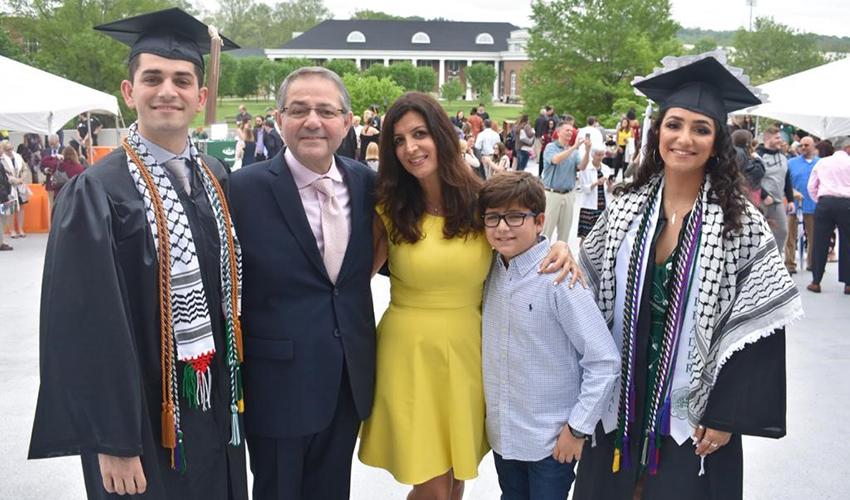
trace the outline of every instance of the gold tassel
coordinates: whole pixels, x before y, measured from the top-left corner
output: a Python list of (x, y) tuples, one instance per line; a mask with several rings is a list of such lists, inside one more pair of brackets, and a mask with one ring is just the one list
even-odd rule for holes
[(238, 413), (244, 413), (244, 399), (240, 399), (237, 403), (238, 409)]
[(176, 440), (175, 417), (174, 408), (172, 404), (165, 404), (164, 402), (161, 414), (162, 438), (162, 446), (174, 450), (176, 447)]
[(612, 472), (617, 473), (620, 469), (620, 451), (619, 449), (615, 449), (614, 454), (614, 458), (612, 466)]

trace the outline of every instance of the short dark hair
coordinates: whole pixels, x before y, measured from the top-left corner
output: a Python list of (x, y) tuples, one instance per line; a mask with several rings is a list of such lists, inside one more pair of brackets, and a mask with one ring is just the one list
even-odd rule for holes
[(590, 116), (588, 117), (587, 118), (587, 125), (589, 126), (593, 126), (596, 122), (597, 124), (597, 118), (594, 116)]
[(478, 199), (479, 213), (482, 217), (487, 209), (515, 204), (522, 206), (537, 214), (544, 213), (546, 201), (545, 197), (544, 186), (538, 177), (526, 171), (509, 171), (495, 175), (485, 182)]
[(483, 124), (484, 128), (490, 128), (492, 123), (490, 119), (485, 119), (484, 121), (483, 119)]
[[(128, 65), (128, 73), (129, 81), (132, 82), (134, 81), (135, 74), (138, 69), (139, 65), (139, 56), (142, 54), (137, 54), (129, 60)], [(198, 82), (199, 87), (203, 86), (204, 82), (204, 72), (202, 68), (197, 64), (193, 63), (194, 72)]]

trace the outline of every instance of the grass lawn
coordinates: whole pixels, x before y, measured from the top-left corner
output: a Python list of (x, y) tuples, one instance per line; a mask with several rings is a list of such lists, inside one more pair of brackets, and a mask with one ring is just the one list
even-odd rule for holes
[[(273, 100), (236, 99), (227, 98), (219, 101), (216, 116), (219, 123), (226, 121), (231, 128), (235, 128), (235, 118), (238, 112), (238, 106), (243, 103), (250, 115), (264, 114), (266, 109), (270, 107), (276, 107)], [(518, 105), (492, 104), (486, 108), (491, 118), (501, 122), (505, 120), (517, 120), (522, 111), (522, 107)], [(478, 103), (470, 101), (455, 101), (451, 102), (441, 101), (441, 103), (451, 118), (461, 109), (468, 116), (473, 105)], [(195, 118), (191, 126), (192, 130), (203, 124), (204, 113), (200, 112)]]

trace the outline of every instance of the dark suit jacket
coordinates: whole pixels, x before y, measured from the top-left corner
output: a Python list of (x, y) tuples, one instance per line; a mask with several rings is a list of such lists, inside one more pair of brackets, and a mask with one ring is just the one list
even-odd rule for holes
[(349, 190), (351, 209), (351, 234), (336, 286), (328, 277), (293, 178), (282, 152), (273, 158), (241, 169), (232, 175), (230, 192), (236, 230), (242, 247), (243, 273), (242, 319), (245, 352), (244, 375), (246, 431), (248, 435), (275, 438), (287, 438), (319, 432), (330, 424), (337, 404), (343, 365), (347, 370), (357, 411), (361, 419), (366, 419), (372, 407), (375, 366), (375, 324), (370, 284), (373, 255), (372, 234), (374, 172), (358, 162), (337, 156), (336, 163)]
[(267, 154), (267, 158), (272, 158), (283, 149), (284, 144), (280, 134), (273, 128), (269, 131), (263, 133), (263, 140)]

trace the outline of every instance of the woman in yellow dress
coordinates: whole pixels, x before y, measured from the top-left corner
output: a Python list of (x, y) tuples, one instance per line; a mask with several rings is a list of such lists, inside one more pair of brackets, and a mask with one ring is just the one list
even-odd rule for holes
[[(479, 462), (489, 449), (484, 426), (484, 401), (481, 368), (481, 306), (483, 286), (492, 257), (476, 207), (481, 180), (464, 164), (456, 135), (446, 113), (432, 97), (413, 92), (403, 95), (390, 108), (385, 116), (380, 145), (381, 165), (377, 183), (376, 250), (376, 270), (388, 258), (391, 275), (391, 302), (378, 327), (375, 401), (371, 415), (362, 428), (359, 458), (363, 463), (388, 470), (400, 482), (414, 486), (408, 500), (423, 498), (461, 499), (464, 480), (476, 477)], [(556, 268), (563, 268), (569, 254), (565, 246), (558, 246)]]

